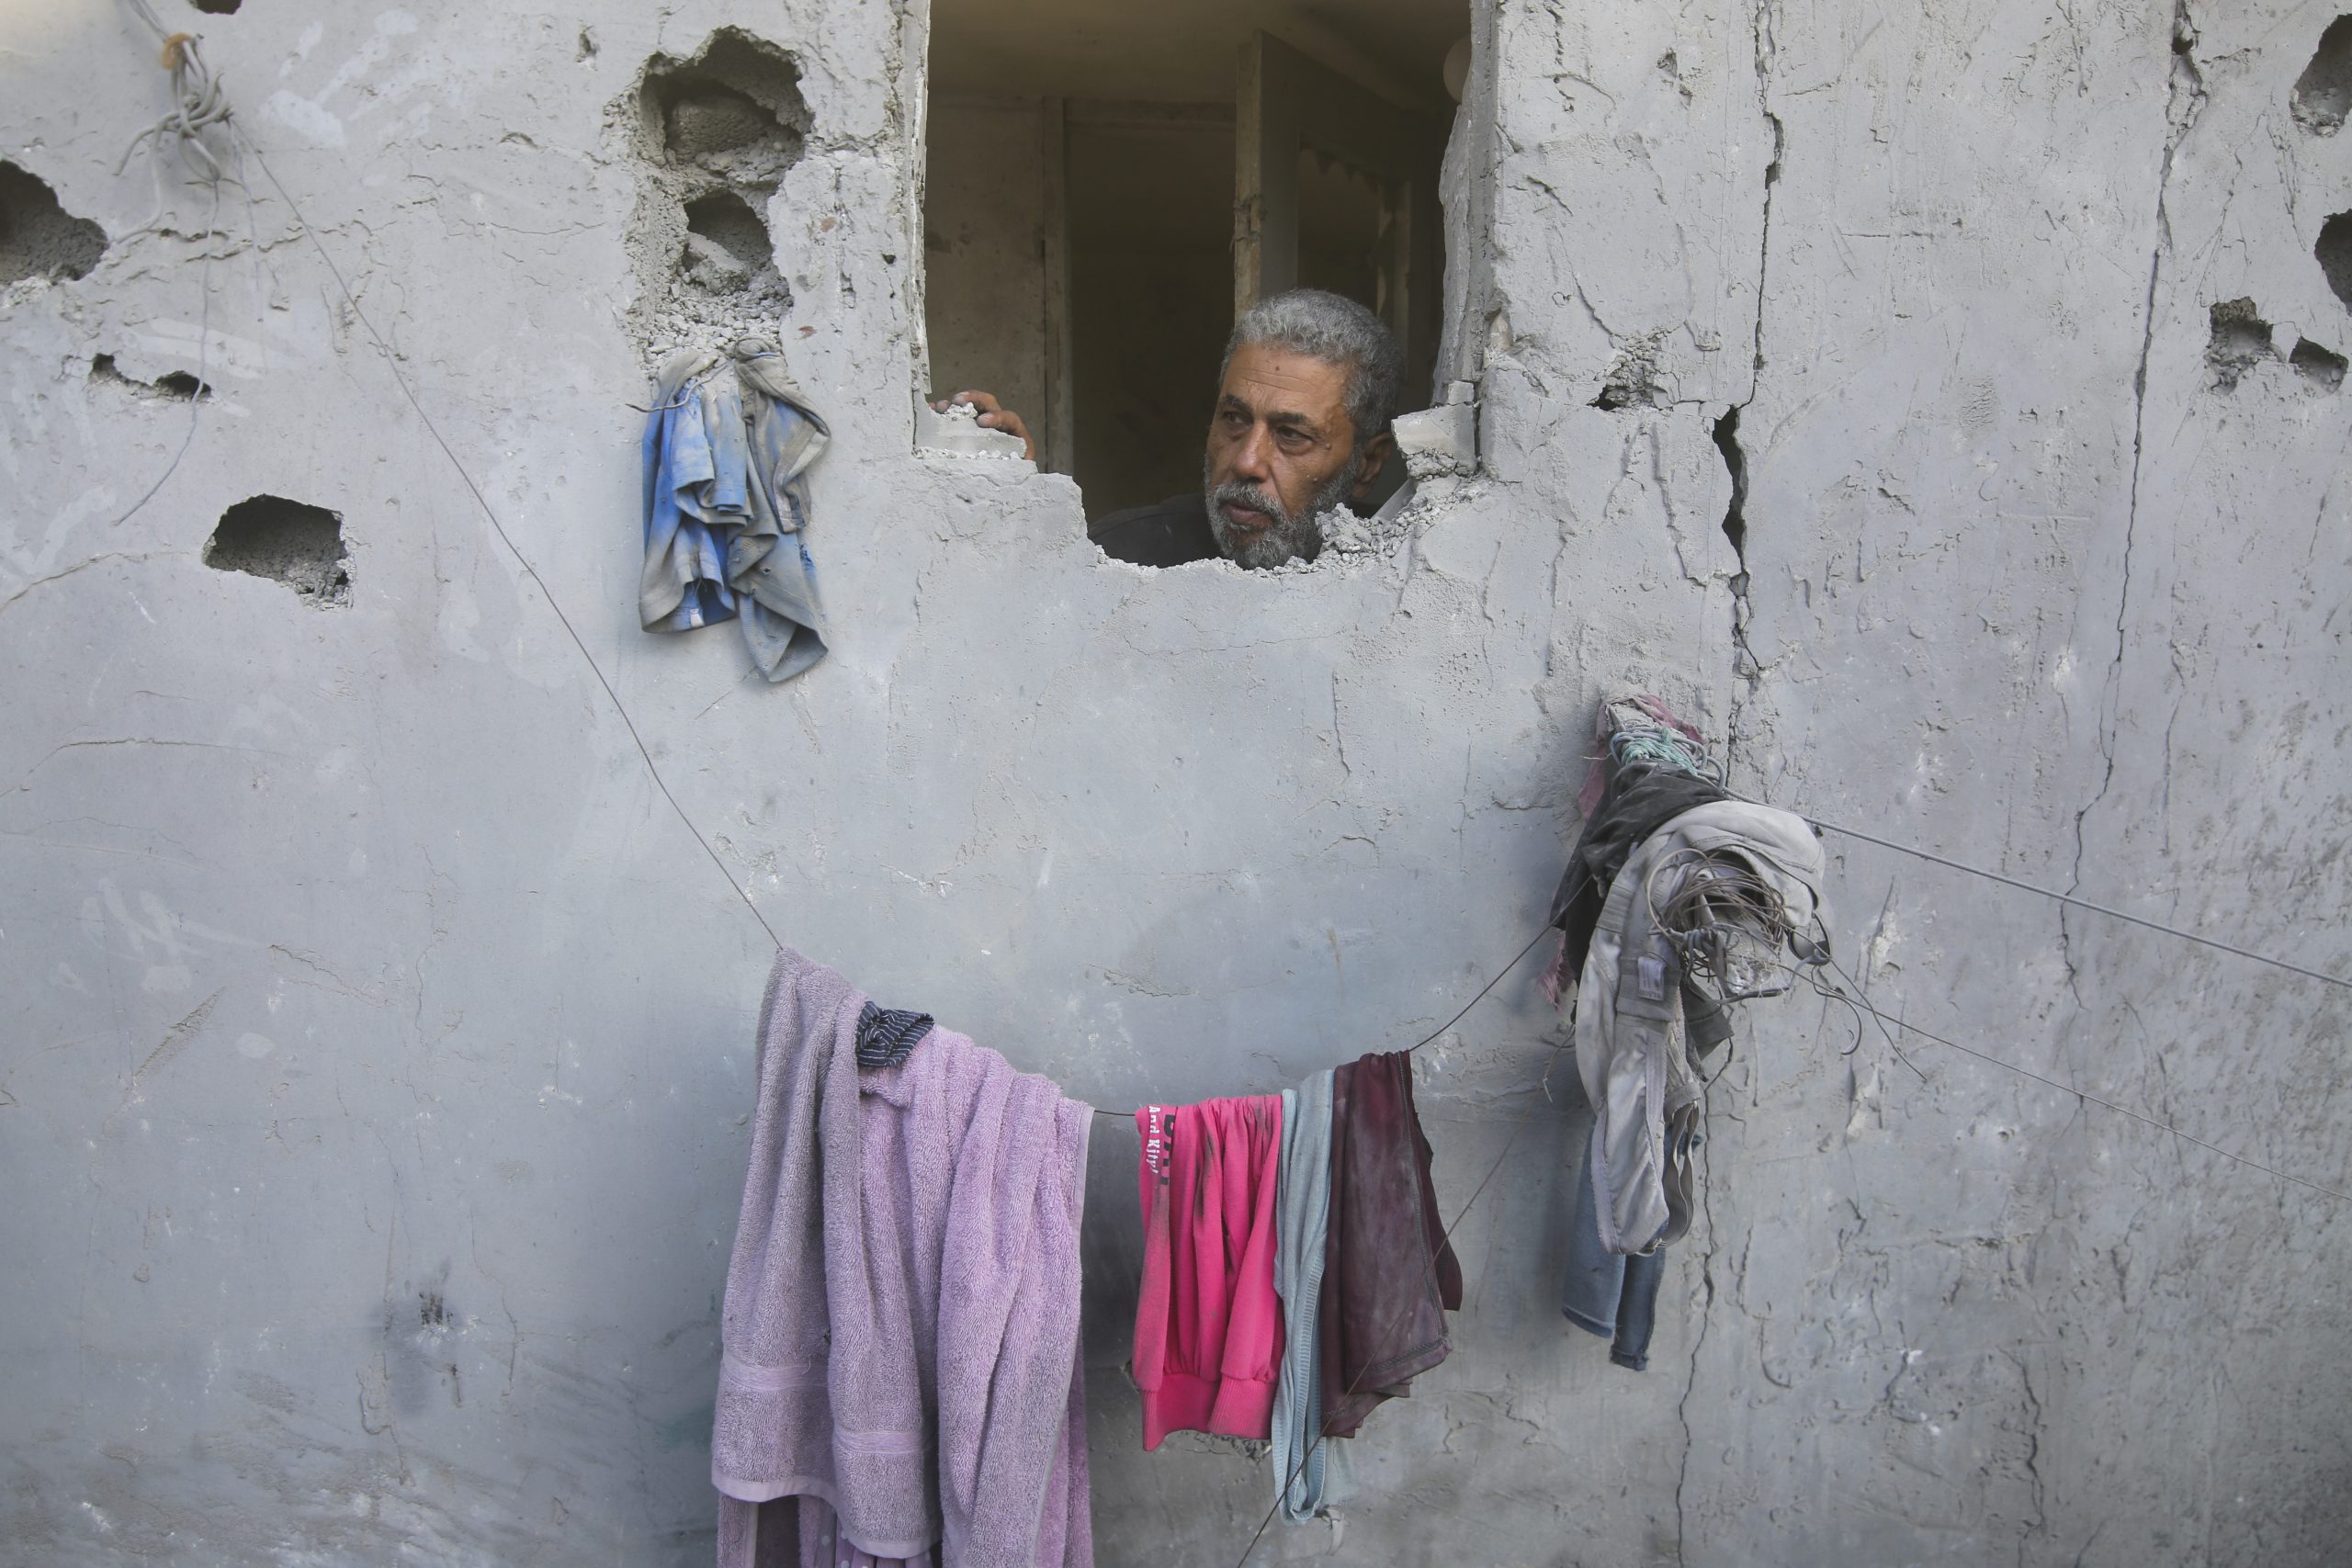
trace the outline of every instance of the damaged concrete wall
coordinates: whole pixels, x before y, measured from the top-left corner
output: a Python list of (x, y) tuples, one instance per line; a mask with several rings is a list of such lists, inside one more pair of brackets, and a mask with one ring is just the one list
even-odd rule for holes
[[(2352, 322), (2313, 254), (2325, 218), (2352, 199), (2352, 150), (2298, 123), (2291, 96), (2334, 12), (2305, 4), (2034, 12), (1968, 6), (1906, 38), (1860, 6), (1769, 14), (1758, 38), (1779, 151), (1757, 393), (1738, 426), (1749, 470), (1739, 759), (1755, 779), (1835, 818), (2344, 975), (2346, 734), (2332, 715), (2346, 682), (2346, 400), (2292, 361), (2300, 343), (2340, 354)], [(1717, 1313), (1694, 1366), (1693, 1396), (1784, 1440), (1749, 1444), (1736, 1465), (1693, 1444), (1685, 1512), (1734, 1537), (1762, 1499), (1788, 1557), (1914, 1558), (1934, 1530), (2019, 1542), (2024, 1561), (2332, 1562), (2342, 1549), (2343, 1387), (2312, 1351), (2343, 1332), (2344, 1206), (1931, 1044), (1914, 1051), (1926, 1080), (1884, 1059), (1834, 1063), (1781, 1014), (1761, 1034), (1749, 1114), (1724, 1126), (1713, 1155), (1749, 1175), (1735, 1206), (1718, 1206)], [(1849, 840), (1842, 843), (1848, 953), (1887, 1010), (2269, 1165), (2340, 1189), (2352, 1143), (2330, 1111), (2345, 993), (2080, 911), (2019, 900)]]
[[(166, 189), (114, 161), (164, 102), (148, 37), (108, 8), (9, 16), (0, 158), (112, 240), (84, 269), (37, 267), (0, 291), (5, 1031), (0, 1029), (0, 1534), (28, 1562), (699, 1562), (710, 1551), (707, 1427), (766, 940), (671, 813), (548, 600), (571, 616), (686, 809), (776, 929), (889, 1002), (925, 1007), (1105, 1106), (1256, 1089), (1436, 1027), (1529, 938), (1557, 875), (1596, 698), (1653, 689), (1732, 742), (1738, 778), (1776, 800), (2344, 972), (2346, 439), (2347, 165), (2318, 6), (1736, 6), (1490, 9), (1449, 168), (1459, 316), (1447, 363), (1479, 373), (1484, 474), (1402, 547), (1277, 576), (1104, 562), (1068, 479), (910, 453), (918, 358), (922, 16), (824, 0), (760, 15), (696, 0), (667, 9), (246, 8), (201, 28), (249, 130), (398, 360), (384, 358), (268, 177), (227, 198), (209, 264), (204, 196)], [(1369, 1425), (1341, 1522), (1273, 1534), (1259, 1561), (2324, 1562), (2346, 1525), (2341, 1206), (1915, 1036), (1900, 1057), (1808, 997), (1757, 1007), (1713, 1104), (1704, 1221), (1675, 1256), (1652, 1371), (1629, 1375), (1555, 1312), (1566, 1202), (1554, 1020), (1514, 981), (1423, 1055), (1423, 1098), (1449, 1209), (1508, 1156), (1456, 1235), (1470, 1288), (1453, 1359)], [(1835, 839), (1834, 939), (1887, 1011), (2271, 1165), (2338, 1186), (2352, 1140), (2331, 1107), (2342, 994)], [(731, 632), (650, 638), (635, 626), (636, 431), (650, 355), (750, 322), (772, 329), (838, 438), (811, 477), (832, 656), (784, 689), (749, 683)], [(1088, 1218), (1090, 1414), (1103, 1562), (1231, 1562), (1271, 1495), (1261, 1461), (1203, 1439), (1145, 1457), (1119, 1364), (1133, 1292), (1132, 1134), (1100, 1125)], [(777, 62), (717, 170), (672, 141), (648, 64), (705, 62), (727, 25)], [(773, 281), (690, 247), (693, 203), (725, 193), (767, 230)], [(391, 377), (394, 362), (538, 575), (519, 569)]]

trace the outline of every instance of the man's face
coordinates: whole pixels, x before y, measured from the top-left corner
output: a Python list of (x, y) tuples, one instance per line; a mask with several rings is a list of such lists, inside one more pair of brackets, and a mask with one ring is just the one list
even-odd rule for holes
[(1262, 569), (1318, 554), (1322, 542), (1320, 514), (1368, 483), (1385, 454), (1388, 438), (1384, 434), (1357, 455), (1354, 427), (1344, 408), (1348, 367), (1264, 344), (1244, 344), (1232, 355), (1210, 425), (1204, 461), (1204, 489), (1211, 526), (1221, 554), (1248, 569)]

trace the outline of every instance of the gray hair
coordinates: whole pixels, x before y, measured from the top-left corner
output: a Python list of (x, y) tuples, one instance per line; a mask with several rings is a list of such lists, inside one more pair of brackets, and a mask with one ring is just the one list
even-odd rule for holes
[(1220, 383), (1235, 352), (1244, 344), (1260, 344), (1283, 349), (1348, 369), (1344, 405), (1354, 429), (1356, 451), (1386, 429), (1396, 410), (1404, 367), (1402, 351), (1389, 330), (1374, 312), (1356, 301), (1326, 290), (1300, 288), (1262, 299), (1240, 316), (1228, 341), (1220, 370)]

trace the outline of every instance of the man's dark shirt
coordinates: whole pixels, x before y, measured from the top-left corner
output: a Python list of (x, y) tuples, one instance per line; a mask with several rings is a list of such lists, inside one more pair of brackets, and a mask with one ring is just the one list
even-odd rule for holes
[(1149, 567), (1167, 567), (1218, 558), (1219, 553), (1209, 524), (1204, 496), (1198, 490), (1155, 503), (1110, 513), (1090, 530), (1091, 536), (1110, 558)]

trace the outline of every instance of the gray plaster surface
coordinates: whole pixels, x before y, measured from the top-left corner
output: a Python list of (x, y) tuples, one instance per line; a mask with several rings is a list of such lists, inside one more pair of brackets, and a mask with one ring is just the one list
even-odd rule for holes
[[(1480, 466), (1399, 549), (1256, 577), (1216, 562), (1154, 573), (1102, 558), (1067, 478), (913, 451), (922, 13), (820, 0), (770, 9), (592, 3), (575, 16), (494, 7), (247, 6), (202, 28), (243, 118), (539, 581), (504, 551), (282, 201), (231, 202), (208, 268), (201, 192), (73, 282), (18, 281), (0, 296), (0, 1559), (30, 1563), (697, 1562), (712, 1549), (707, 1448), (720, 1287), (741, 1179), (763, 934), (673, 816), (547, 598), (571, 616), (691, 818), (776, 930), (889, 1004), (923, 1008), (1106, 1108), (1261, 1089), (1435, 1029), (1533, 933), (1562, 863), (1595, 702), (1652, 690), (1723, 739), (1751, 792), (2345, 974), (2348, 401), (2291, 358), (2352, 340), (2317, 254), (2352, 167), (2294, 102), (2334, 11), (2312, 5), (1675, 5), (1488, 9), (1449, 167), (1455, 313), (1442, 375), (1478, 380)], [(1340, 1521), (1271, 1534), (1255, 1562), (2329, 1563), (2349, 1526), (2345, 1207), (1916, 1035), (1903, 1052), (1804, 994), (1755, 1008), (1710, 1106), (1705, 1212), (1671, 1265), (1651, 1371), (1627, 1374), (1555, 1311), (1566, 1206), (1559, 1026), (1522, 976), (1421, 1054), (1421, 1101), (1468, 1286), (1453, 1358), (1369, 1423)], [(739, 302), (665, 295), (685, 177), (648, 151), (646, 62), (691, 60), (728, 24), (791, 57), (807, 130), (764, 205), (787, 311), (767, 322), (836, 439), (810, 477), (831, 655), (783, 688), (747, 680), (730, 632), (656, 639), (636, 627), (637, 424), (655, 336), (727, 327)], [(2343, 993), (1833, 838), (1833, 940), (1883, 1010), (2310, 1180), (2346, 1185)], [(1101, 1123), (1089, 1195), (1087, 1336), (1096, 1520), (1104, 1563), (1229, 1563), (1271, 1499), (1263, 1461), (1203, 1438), (1145, 1456), (1122, 1361), (1136, 1270), (1132, 1134)], [(154, 183), (114, 159), (163, 104), (151, 43), (121, 12), (85, 6), (0, 21), (0, 150), (112, 235), (147, 220)], [(261, 493), (340, 515), (350, 599), (332, 615), (201, 555), (226, 509)], [(2275, 347), (2216, 384), (2211, 308), (2250, 299)], [(127, 393), (175, 372), (213, 389), (198, 400)]]

